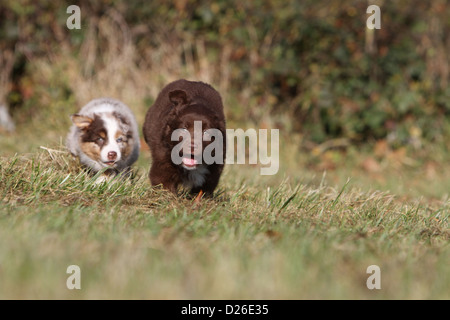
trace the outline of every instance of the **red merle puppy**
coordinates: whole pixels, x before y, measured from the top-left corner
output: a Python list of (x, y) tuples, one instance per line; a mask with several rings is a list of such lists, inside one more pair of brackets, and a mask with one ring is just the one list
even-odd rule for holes
[(193, 193), (202, 192), (211, 196), (218, 183), (224, 166), (226, 146), (225, 116), (224, 116), (222, 100), (218, 92), (208, 84), (183, 80), (178, 80), (167, 85), (159, 94), (154, 104), (147, 112), (143, 128), (144, 138), (150, 148), (152, 159), (152, 164), (149, 176), (153, 186), (161, 184), (165, 188), (176, 194), (178, 185), (182, 185)]

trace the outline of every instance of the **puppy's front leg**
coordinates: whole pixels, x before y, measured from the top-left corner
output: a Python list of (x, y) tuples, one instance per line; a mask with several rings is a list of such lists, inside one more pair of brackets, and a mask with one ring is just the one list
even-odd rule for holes
[(160, 164), (154, 163), (151, 168), (149, 175), (152, 185), (154, 186), (162, 184), (163, 188), (167, 189), (173, 193), (177, 195), (177, 187), (180, 182), (179, 174), (177, 171), (177, 169), (170, 165)]

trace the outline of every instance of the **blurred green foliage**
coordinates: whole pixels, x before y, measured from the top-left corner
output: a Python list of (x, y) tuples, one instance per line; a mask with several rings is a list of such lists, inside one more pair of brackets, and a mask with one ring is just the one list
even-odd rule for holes
[[(104, 0), (100, 1), (59, 1), (5, 0), (0, 7), (0, 49), (16, 47), (25, 61), (58, 51), (63, 42), (81, 60), (80, 48), (87, 35), (90, 23), (103, 15), (112, 7), (118, 12), (131, 31), (132, 40), (141, 60), (152, 59), (146, 52), (156, 50), (161, 44), (161, 38), (174, 48), (191, 44), (188, 50), (195, 63), (207, 58), (210, 66), (227, 67), (227, 76), (214, 70), (214, 83), (226, 83), (228, 101), (237, 104), (230, 107), (229, 118), (241, 118), (259, 123), (266, 117), (284, 116), (288, 123), (276, 124), (296, 132), (300, 132), (310, 140), (319, 143), (331, 138), (343, 137), (356, 142), (363, 142), (373, 139), (387, 139), (392, 145), (419, 144), (425, 141), (443, 141), (449, 136), (450, 96), (450, 6), (448, 0), (424, 1), (331, 1), (257, 0), (253, 1), (225, 0), (212, 1), (190, 0), (165, 1), (161, 0), (141, 1)], [(66, 8), (73, 4), (80, 5), (82, 16), (82, 30), (70, 32), (65, 26), (67, 17)], [(373, 3), (381, 7), (381, 29), (371, 31), (366, 28), (367, 6)], [(195, 45), (197, 40), (205, 44), (206, 56), (201, 53)]]

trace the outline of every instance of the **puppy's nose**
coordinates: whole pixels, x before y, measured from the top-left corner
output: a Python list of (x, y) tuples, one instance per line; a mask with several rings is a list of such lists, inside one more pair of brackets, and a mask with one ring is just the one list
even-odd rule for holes
[(108, 160), (113, 161), (115, 161), (117, 158), (117, 153), (114, 151), (110, 151), (110, 153), (109, 151), (107, 155), (108, 159)]

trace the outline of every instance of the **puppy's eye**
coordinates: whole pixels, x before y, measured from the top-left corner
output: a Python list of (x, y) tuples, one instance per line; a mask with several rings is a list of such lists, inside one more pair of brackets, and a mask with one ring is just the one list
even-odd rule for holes
[(99, 136), (96, 140), (96, 142), (101, 143), (105, 140), (104, 139), (100, 137)]
[(125, 140), (121, 137), (115, 140), (117, 141), (115, 142), (120, 143), (124, 141)]

